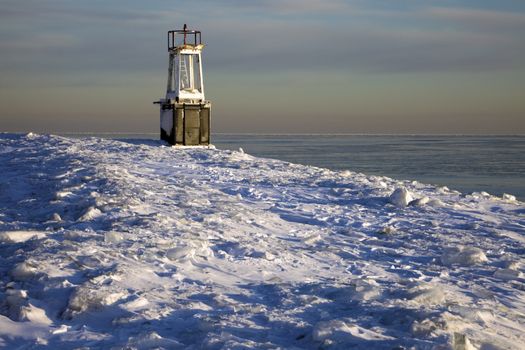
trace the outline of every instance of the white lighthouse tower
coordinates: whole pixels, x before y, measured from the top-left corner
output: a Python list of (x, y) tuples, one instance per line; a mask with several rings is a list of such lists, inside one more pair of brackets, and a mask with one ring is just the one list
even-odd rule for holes
[(166, 97), (153, 103), (160, 104), (160, 138), (173, 145), (208, 145), (210, 141), (210, 116), (211, 102), (205, 100), (202, 67), (202, 50), (204, 46), (201, 41), (201, 31), (188, 30), (185, 23), (183, 30), (173, 30), (168, 32), (168, 41), (169, 63)]

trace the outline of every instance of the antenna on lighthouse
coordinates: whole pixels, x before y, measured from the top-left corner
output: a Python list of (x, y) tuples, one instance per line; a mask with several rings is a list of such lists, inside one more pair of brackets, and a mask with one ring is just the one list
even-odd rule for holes
[[(202, 51), (204, 47), (201, 40), (201, 32), (196, 30), (189, 30), (184, 23), (183, 30), (168, 30), (168, 44), (169, 62), (166, 97), (153, 103), (160, 104), (160, 138), (173, 145), (210, 145), (210, 130), (211, 102), (205, 100), (202, 67)], [(176, 43), (180, 41), (182, 35), (182, 44)]]

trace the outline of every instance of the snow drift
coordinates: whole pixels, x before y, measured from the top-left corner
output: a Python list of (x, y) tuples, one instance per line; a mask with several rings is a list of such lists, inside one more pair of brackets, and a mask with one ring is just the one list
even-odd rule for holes
[(241, 348), (371, 349), (414, 348), (420, 349), (513, 348), (525, 343), (525, 281), (523, 277), (525, 246), (525, 206), (512, 197), (498, 198), (485, 194), (464, 195), (446, 188), (344, 171), (340, 172), (254, 157), (241, 152), (201, 148), (167, 147), (156, 141), (119, 141), (94, 138), (76, 139), (30, 134), (24, 136), (0, 134), (0, 347), (173, 349), (184, 348), (226, 349)]

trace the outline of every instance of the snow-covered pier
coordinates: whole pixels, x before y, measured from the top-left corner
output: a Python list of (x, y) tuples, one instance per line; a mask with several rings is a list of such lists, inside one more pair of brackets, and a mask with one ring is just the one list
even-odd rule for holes
[(72, 139), (55, 136), (0, 134), (0, 348), (72, 348), (79, 347), (148, 349), (152, 348), (237, 349), (253, 348), (358, 349), (416, 348), (421, 349), (517, 349), (525, 345), (525, 205), (509, 195), (499, 198), (484, 193), (464, 194), (444, 188), (345, 171), (339, 172), (250, 156), (242, 152), (211, 149), (166, 147), (159, 141), (120, 141), (95, 138)]

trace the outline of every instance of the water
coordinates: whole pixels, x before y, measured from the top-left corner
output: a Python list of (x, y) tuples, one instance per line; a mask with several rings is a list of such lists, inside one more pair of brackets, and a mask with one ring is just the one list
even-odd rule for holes
[[(398, 179), (409, 179), (427, 183), (447, 186), (465, 193), (484, 191), (500, 196), (504, 193), (512, 194), (525, 202), (525, 136), (431, 136), (425, 135), (407, 136), (375, 135), (265, 135), (243, 134), (214, 134), (212, 142), (217, 148), (238, 150), (241, 146), (245, 152), (255, 156), (278, 159), (337, 170), (347, 169), (368, 174), (383, 175)], [(113, 135), (108, 134), (101, 136), (120, 138), (158, 138), (156, 134)]]

